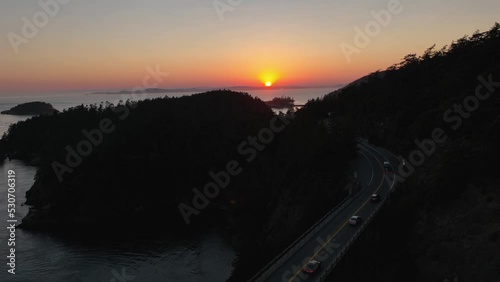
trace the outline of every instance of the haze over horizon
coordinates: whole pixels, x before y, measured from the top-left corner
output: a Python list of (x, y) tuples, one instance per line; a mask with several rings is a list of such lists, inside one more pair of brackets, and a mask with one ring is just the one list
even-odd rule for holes
[(0, 255), (5, 260), (0, 282), (66, 281), (71, 282), (120, 281), (145, 282), (174, 281), (277, 282), (361, 282), (500, 281), (500, 177), (497, 172), (500, 148), (500, 0), (362, 0), (165, 0), (13, 0), (0, 2), (0, 199)]
[(25, 38), (14, 47), (12, 34), (22, 37), (26, 20), (32, 24), (43, 9), (39, 3), (49, 3), (57, 0), (1, 2), (1, 19), (0, 32), (4, 35), (0, 43), (2, 68), (0, 72), (0, 94), (14, 93), (111, 89), (130, 89), (141, 85), (148, 72), (147, 67), (169, 74), (157, 84), (156, 88), (229, 87), (239, 85), (259, 87), (267, 83), (274, 86), (299, 85), (332, 85), (348, 83), (371, 72), (389, 67), (410, 53), (420, 54), (435, 43), (437, 50), (466, 34), (470, 35), (476, 30), (486, 31), (497, 21), (500, 2), (491, 0), (471, 1), (400, 1), (397, 14), (393, 14), (387, 24), (348, 60), (341, 49), (343, 43), (355, 46), (356, 27), (362, 30), (374, 19), (373, 13), (388, 9), (393, 1), (365, 1), (361, 4), (347, 1), (234, 1), (232, 7), (226, 0), (210, 1), (177, 0), (165, 2), (149, 0), (139, 2), (128, 0), (114, 0), (100, 3), (71, 0), (59, 0), (57, 8), (44, 25), (40, 25), (32, 38)]

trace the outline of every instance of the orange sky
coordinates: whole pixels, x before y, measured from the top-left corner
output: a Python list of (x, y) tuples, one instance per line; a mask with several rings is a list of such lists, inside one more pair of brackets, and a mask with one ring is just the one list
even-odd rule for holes
[(438, 3), (430, 1), (400, 1), (400, 13), (391, 15), (391, 21), (365, 46), (347, 60), (340, 47), (343, 42), (354, 46), (355, 27), (362, 29), (375, 18), (370, 13), (388, 9), (388, 1), (365, 1), (362, 5), (350, 1), (269, 1), (247, 0), (220, 15), (211, 1), (153, 1), (110, 0), (99, 4), (73, 0), (58, 7), (58, 12), (26, 43), (13, 47), (9, 34), (23, 35), (23, 16), (31, 22), (36, 14), (44, 11), (37, 1), (3, 1), (0, 5), (0, 31), (3, 35), (0, 44), (0, 93), (66, 90), (127, 89), (141, 86), (148, 66), (152, 68), (158, 67), (169, 74), (157, 87), (226, 87), (236, 85), (261, 86), (266, 80), (273, 80), (274, 85), (331, 85), (349, 82), (372, 71), (385, 68), (397, 62), (408, 53), (421, 53), (435, 42), (440, 47), (466, 34), (471, 34), (477, 29), (486, 30), (493, 25), (500, 10), (500, 1), (443, 1)]

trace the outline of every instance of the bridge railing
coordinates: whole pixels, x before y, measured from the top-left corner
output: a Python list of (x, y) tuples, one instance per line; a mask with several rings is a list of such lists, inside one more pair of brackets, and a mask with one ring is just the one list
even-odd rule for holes
[[(353, 195), (347, 197), (332, 209), (292, 243), (256, 274), (247, 281), (252, 282), (261, 282), (268, 278), (272, 274), (299, 249), (307, 242), (321, 229), (328, 223), (330, 219), (334, 217), (339, 213), (356, 198), (359, 196), (364, 189), (360, 189)], [(327, 267), (327, 271), (321, 275), (319, 281), (325, 281), (327, 276), (328, 276), (336, 265), (359, 236), (364, 230), (369, 223), (378, 213), (384, 204), (386, 203), (387, 197), (384, 197), (374, 212), (369, 216), (367, 220), (362, 223), (360, 227), (354, 235), (341, 250), (337, 255), (331, 264)]]
[(316, 234), (318, 230), (322, 229), (329, 221), (329, 219), (333, 218), (347, 206), (351, 203), (354, 198), (361, 194), (359, 190), (358, 190), (355, 195), (347, 197), (325, 215), (285, 249), (270, 262), (265, 266), (256, 274), (248, 281), (251, 282), (259, 282), (264, 281), (272, 274), (299, 249), (307, 242)]
[(337, 254), (333, 261), (328, 265), (325, 272), (323, 272), (319, 279), (320, 282), (326, 281), (327, 278), (331, 273), (335, 267), (347, 252), (352, 245), (366, 228), (373, 219), (379, 212), (386, 202), (389, 196), (384, 197), (373, 213), (363, 222), (356, 232), (351, 238)]

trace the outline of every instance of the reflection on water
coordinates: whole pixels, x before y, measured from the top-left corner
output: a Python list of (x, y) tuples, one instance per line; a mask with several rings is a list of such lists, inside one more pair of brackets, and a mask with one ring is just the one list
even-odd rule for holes
[[(56, 234), (48, 232), (31, 232), (18, 229), (16, 233), (16, 275), (8, 274), (6, 264), (1, 268), (0, 281), (43, 281), (85, 282), (106, 281), (139, 281), (143, 282), (174, 281), (225, 281), (229, 276), (232, 269), (232, 262), (235, 257), (235, 251), (223, 238), (224, 234), (215, 230), (189, 237), (171, 237), (160, 240), (134, 241), (124, 241), (104, 239), (96, 241), (71, 235), (72, 230), (67, 230), (67, 234)], [(16, 194), (17, 204), (16, 214), (19, 221), (28, 213), (28, 206), (20, 206), (25, 200), (25, 193), (32, 186), (36, 168), (19, 161), (6, 161), (0, 165), (0, 256), (7, 262), (8, 251), (7, 240), (9, 234), (7, 228), (7, 172), (10, 168), (16, 172), (17, 188)], [(103, 101), (116, 102), (121, 99), (126, 100), (126, 96), (106, 95), (85, 95), (80, 93), (76, 95), (54, 96), (38, 96), (0, 97), (0, 111), (9, 109), (17, 104), (34, 101), (50, 102), (56, 109), (61, 110), (83, 104), (97, 104)], [(284, 95), (293, 97), (298, 104), (304, 104), (307, 100), (319, 97), (336, 89), (319, 88), (315, 89), (260, 90), (250, 91), (251, 95), (267, 100)], [(11, 124), (30, 118), (25, 116), (0, 115), (0, 135), (7, 131)], [(147, 98), (164, 97), (164, 93), (157, 95), (147, 95)], [(123, 274), (127, 278), (135, 277), (133, 280), (124, 280)], [(187, 95), (189, 93), (181, 93), (173, 96)]]
[[(34, 232), (17, 229), (16, 234), (16, 276), (7, 273), (7, 267), (3, 267), (0, 276), (0, 281), (79, 281), (83, 282), (110, 281), (125, 268), (126, 274), (137, 277), (132, 281), (225, 281), (229, 276), (232, 268), (231, 264), (235, 256), (234, 250), (223, 238), (223, 234), (215, 230), (189, 237), (172, 237), (159, 240), (148, 240), (124, 241), (105, 239), (99, 241), (71, 236), (71, 230), (67, 230), (68, 234), (56, 234), (48, 232)], [(16, 194), (17, 202), (16, 216), (19, 221), (27, 212), (29, 207), (20, 205), (24, 200), (25, 192), (31, 187), (36, 169), (19, 161), (5, 161), (0, 167), (1, 178), (0, 183), (0, 257), (6, 258), (8, 254), (7, 241), (8, 234), (7, 225), (7, 203), (6, 199), (7, 191), (7, 171), (11, 169), (16, 172), (17, 188)], [(148, 228), (139, 224), (138, 228)]]

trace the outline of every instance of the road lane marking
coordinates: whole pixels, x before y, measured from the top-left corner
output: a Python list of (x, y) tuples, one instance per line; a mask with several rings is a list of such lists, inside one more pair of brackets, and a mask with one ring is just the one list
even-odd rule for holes
[(368, 185), (372, 185), (371, 184), (373, 180), (374, 174), (374, 169), (372, 163), (366, 155), (361, 151), (360, 152), (363, 156), (363, 157), (367, 159), (370, 165), (371, 169), (371, 178), (368, 184)]
[[(395, 175), (397, 175), (396, 171), (394, 168), (394, 167), (385, 154), (376, 149), (371, 146), (367, 145), (364, 145), (382, 157), (384, 160), (389, 161), (391, 167), (393, 171), (392, 184), (389, 184), (389, 180), (385, 181), (390, 185), (389, 192), (391, 192), (396, 182), (396, 178)], [(360, 145), (361, 148), (365, 148), (363, 147)], [(366, 147), (365, 150), (367, 150)], [(373, 153), (372, 155), (374, 156)]]
[[(349, 219), (347, 219), (341, 227), (328, 239), (326, 243), (322, 245), (320, 249), (311, 256), (309, 260), (313, 260), (321, 251), (323, 251), (325, 246), (333, 240), (337, 235), (340, 231), (342, 231), (349, 221)], [(385, 178), (383, 174), (384, 170), (382, 165), (376, 156), (365, 148), (362, 147), (365, 151), (373, 156), (377, 161), (381, 169), (383, 175), (380, 183), (375, 191), (375, 193), (377, 193), (383, 185)], [(302, 266), (287, 282), (291, 282), (301, 273), (302, 269), (306, 266), (308, 262)], [(362, 209), (363, 209), (370, 200), (370, 198), (368, 198), (356, 211), (354, 214), (356, 214)]]

